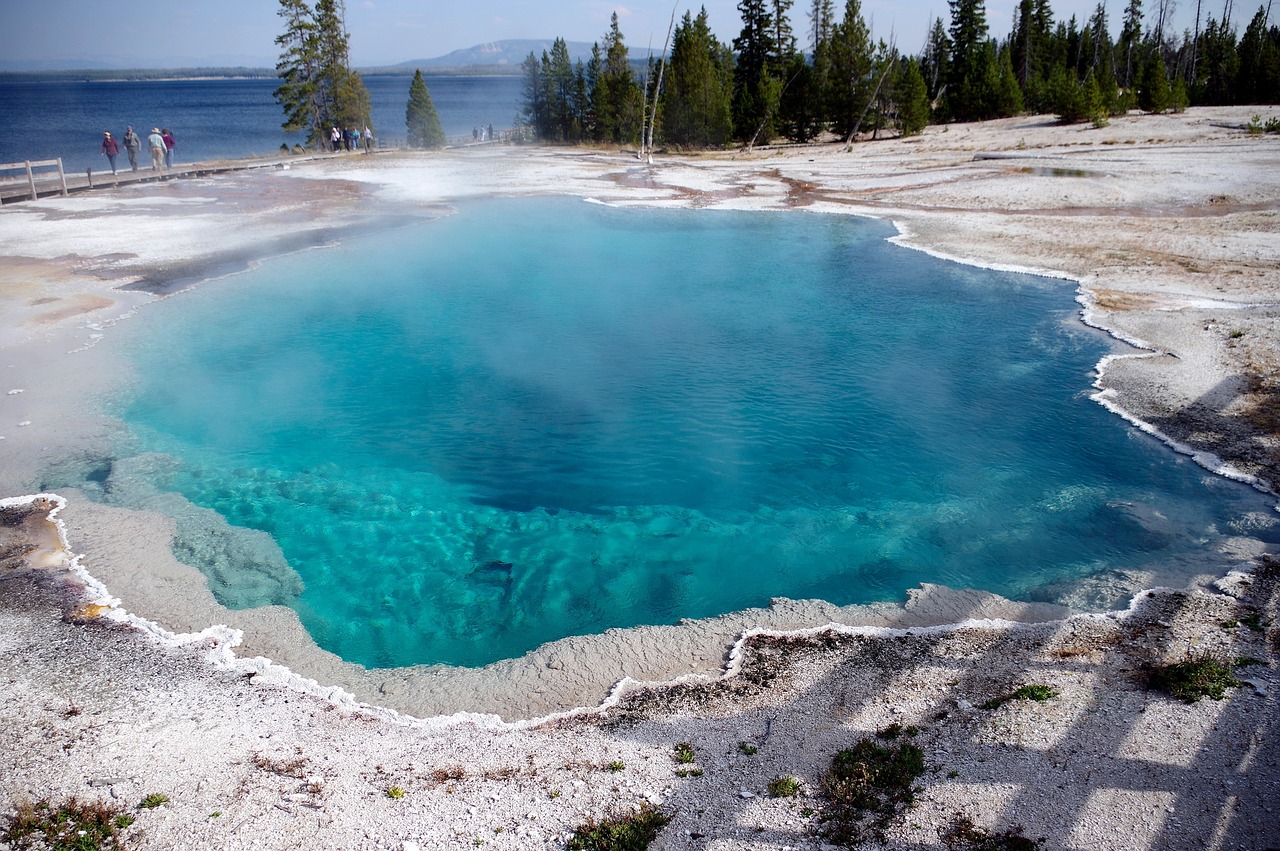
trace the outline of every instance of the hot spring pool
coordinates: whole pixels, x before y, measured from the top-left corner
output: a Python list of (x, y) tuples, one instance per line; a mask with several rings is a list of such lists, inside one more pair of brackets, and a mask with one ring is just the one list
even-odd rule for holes
[(962, 267), (888, 244), (885, 223), (821, 214), (622, 210), (565, 199), (507, 199), (464, 204), (454, 216), (275, 260), (154, 305), (116, 331), (137, 369), (137, 383), (116, 408), (128, 431), (114, 458), (77, 483), (118, 504), (154, 507), (172, 492), (258, 534), (238, 535), (180, 518), (177, 555), (208, 573), (215, 593), (226, 605), (290, 604), (322, 647), (370, 668), (434, 662), (473, 666), (511, 657), (563, 636), (719, 614), (790, 596), (846, 603), (897, 599), (922, 580), (1042, 600), (1070, 581), (1108, 569), (1141, 569), (1188, 560), (1214, 564), (1220, 544), (1270, 505), (1248, 488), (1212, 476), (1134, 430), (1087, 398), (1091, 369), (1113, 343), (1077, 323), (1072, 287), (1060, 281)]

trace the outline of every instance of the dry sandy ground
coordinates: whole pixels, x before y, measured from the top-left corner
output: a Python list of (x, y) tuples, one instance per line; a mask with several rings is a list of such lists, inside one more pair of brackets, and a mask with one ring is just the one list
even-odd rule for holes
[[(554, 848), (586, 817), (652, 800), (677, 814), (654, 848), (820, 848), (813, 815), (820, 778), (834, 752), (893, 722), (916, 725), (929, 768), (917, 806), (886, 838), (893, 848), (946, 848), (939, 831), (962, 815), (993, 831), (1021, 825), (1046, 848), (1280, 848), (1274, 577), (1198, 579), (1193, 590), (1142, 595), (1127, 615), (1077, 616), (929, 587), (905, 606), (853, 611), (795, 601), (712, 621), (571, 639), (482, 672), (359, 672), (311, 646), (288, 609), (230, 613), (215, 604), (200, 576), (168, 553), (173, 524), (158, 514), (107, 508), (65, 492), (66, 544), (36, 510), (9, 508), (0, 578), (0, 704), (7, 729), (0, 746), (0, 790), (8, 803), (71, 795), (133, 803), (155, 791), (171, 799), (125, 832), (135, 847)], [(468, 195), (562, 192), (613, 203), (848, 212), (893, 218), (909, 246), (984, 265), (1033, 269), (1080, 280), (1087, 319), (1155, 353), (1110, 359), (1099, 379), (1100, 400), (1221, 472), (1274, 489), (1280, 477), (1276, 384), (1280, 359), (1280, 139), (1244, 133), (1251, 109), (1218, 109), (1066, 129), (1036, 118), (932, 129), (921, 138), (837, 149), (812, 147), (717, 156), (659, 156), (652, 167), (617, 152), (483, 149), (441, 155), (352, 157), (287, 169), (14, 205), (0, 211), (0, 369), (14, 392), (0, 397), (0, 497), (33, 492), (46, 465), (95, 451), (112, 425), (94, 405), (128, 376), (100, 342), (113, 325), (161, 294), (270, 254), (321, 244), (346, 231), (429, 214)], [(1183, 705), (1142, 688), (1142, 665), (1192, 653), (1262, 659), (1225, 701)], [(598, 703), (623, 676), (650, 681), (726, 670), (727, 677), (708, 683), (616, 693), (603, 710), (505, 726), (491, 715), (417, 721), (352, 699), (418, 714), (478, 709), (513, 719)], [(738, 640), (744, 630), (814, 628), (833, 620), (870, 627), (808, 637)], [(1054, 686), (1059, 697), (983, 710), (980, 703), (1032, 682)], [(764, 789), (780, 773), (800, 777), (808, 797), (771, 800)], [(698, 777), (671, 757), (680, 741), (694, 745)], [(983, 619), (939, 631), (927, 626), (996, 617), (1046, 621), (1031, 627)], [(1264, 556), (1256, 542), (1239, 553), (1243, 569)], [(82, 567), (107, 584), (77, 592)], [(111, 605), (74, 613), (87, 600)]]

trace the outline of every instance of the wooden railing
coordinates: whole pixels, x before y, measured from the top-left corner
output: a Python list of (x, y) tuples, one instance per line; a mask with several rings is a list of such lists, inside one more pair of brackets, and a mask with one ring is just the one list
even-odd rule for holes
[(0, 172), (13, 171), (25, 169), (31, 200), (36, 200), (38, 196), (36, 177), (34, 169), (56, 167), (62, 196), (69, 195), (61, 158), (50, 160), (17, 162), (19, 163), (0, 164)]

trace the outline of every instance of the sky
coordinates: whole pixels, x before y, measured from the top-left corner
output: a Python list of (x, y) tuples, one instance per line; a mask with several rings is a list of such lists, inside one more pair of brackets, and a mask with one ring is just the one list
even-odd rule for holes
[[(76, 61), (103, 61), (127, 67), (273, 66), (277, 53), (273, 40), (280, 30), (276, 0), (164, 0), (155, 4), (93, 0), (0, 1), (0, 27), (6, 35), (4, 68), (77, 67)], [(608, 29), (611, 14), (616, 10), (626, 43), (632, 48), (660, 50), (672, 12), (672, 0), (631, 0), (625, 4), (600, 0), (347, 0), (347, 19), (351, 40), (351, 60), (359, 68), (437, 57), (455, 50), (504, 39), (548, 39), (559, 36), (569, 41), (597, 42)], [(909, 54), (919, 52), (932, 19), (949, 20), (947, 0), (863, 0), (862, 9), (876, 38), (894, 36), (898, 47)], [(730, 43), (742, 27), (736, 0), (704, 0), (712, 30), (723, 42)], [(1009, 33), (1016, 0), (987, 0), (987, 18), (992, 35), (1003, 37)], [(1098, 0), (1050, 0), (1056, 20), (1068, 20), (1074, 13), (1082, 22), (1090, 16)], [(789, 18), (802, 45), (809, 41), (808, 0), (796, 0)], [(1195, 0), (1181, 0), (1175, 19), (1178, 28), (1191, 26)], [(1126, 0), (1106, 0), (1112, 32), (1117, 32)], [(1246, 3), (1235, 3), (1241, 29), (1254, 10)], [(700, 8), (683, 0), (676, 4), (677, 15)], [(844, 0), (835, 0), (838, 15), (844, 9)], [(1155, 8), (1156, 0), (1147, 0), (1143, 7)], [(1221, 6), (1206, 6), (1221, 15)]]

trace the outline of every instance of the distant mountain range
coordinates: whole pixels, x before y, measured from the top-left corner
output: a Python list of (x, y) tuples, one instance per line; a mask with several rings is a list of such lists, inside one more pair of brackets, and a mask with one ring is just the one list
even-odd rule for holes
[[(113, 70), (196, 69), (206, 72), (219, 68), (251, 69), (274, 77), (274, 59), (239, 56), (218, 56), (185, 60), (168, 57), (141, 62), (139, 57), (120, 58), (95, 56), (63, 59), (27, 60), (0, 60), (0, 72), (49, 72), (91, 70), (100, 72)], [(544, 50), (550, 52), (554, 39), (511, 39), (482, 44), (454, 51), (443, 56), (375, 66), (371, 62), (360, 65), (358, 70), (384, 72), (409, 71), (420, 67), (424, 72), (457, 70), (467, 68), (483, 68), (492, 73), (518, 73), (522, 62), (531, 52), (540, 58)], [(572, 62), (589, 61), (593, 44), (585, 42), (566, 42)], [(643, 61), (648, 56), (649, 50), (632, 48), (629, 52), (630, 59)]]
[[(511, 66), (516, 70), (531, 52), (540, 57), (543, 51), (551, 52), (554, 39), (511, 39), (477, 45), (469, 48), (457, 50), (443, 56), (427, 59), (419, 59), (398, 63), (390, 67), (405, 68), (452, 68), (478, 66)], [(589, 61), (593, 44), (584, 42), (566, 42), (572, 62)]]

